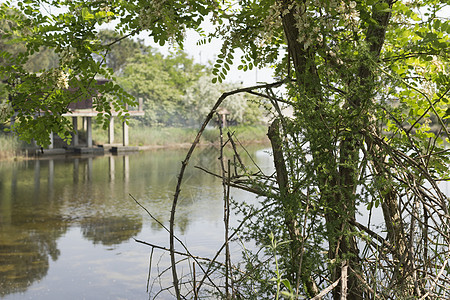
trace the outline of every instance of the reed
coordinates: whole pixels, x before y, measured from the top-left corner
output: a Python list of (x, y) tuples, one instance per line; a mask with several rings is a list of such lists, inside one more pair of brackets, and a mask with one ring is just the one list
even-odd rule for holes
[[(129, 141), (131, 146), (149, 146), (176, 147), (184, 145), (189, 145), (193, 142), (198, 131), (196, 128), (162, 127), (141, 127), (133, 124), (129, 130)], [(224, 129), (224, 135), (228, 131), (234, 134), (241, 143), (246, 144), (268, 142), (266, 134), (267, 128), (261, 124), (256, 126), (231, 126)], [(16, 137), (4, 132), (0, 132), (0, 160), (11, 159), (17, 156), (27, 145)], [(219, 128), (209, 128), (204, 131), (200, 141), (201, 144), (213, 144), (219, 141)], [(94, 125), (93, 130), (93, 135), (94, 143), (98, 145), (108, 143), (108, 131)], [(122, 140), (122, 129), (119, 123), (115, 130), (115, 143), (120, 143)], [(80, 131), (80, 140), (85, 139), (84, 132)]]
[[(188, 144), (192, 143), (198, 131), (196, 128), (162, 127), (150, 127), (130, 126), (129, 133), (129, 143), (133, 146), (175, 146), (183, 144)], [(232, 126), (226, 128), (225, 131), (234, 132), (238, 139), (244, 143), (268, 142), (266, 134), (267, 130), (265, 126)], [(210, 128), (205, 130), (199, 143), (208, 144), (219, 142), (219, 130), (216, 128)], [(100, 128), (94, 128), (93, 133), (93, 137), (96, 144), (106, 144), (108, 141), (108, 132)], [(122, 140), (122, 129), (116, 125), (114, 141), (119, 144)]]
[(17, 137), (6, 134), (0, 133), (0, 159), (9, 159), (15, 157), (20, 148), (20, 143)]

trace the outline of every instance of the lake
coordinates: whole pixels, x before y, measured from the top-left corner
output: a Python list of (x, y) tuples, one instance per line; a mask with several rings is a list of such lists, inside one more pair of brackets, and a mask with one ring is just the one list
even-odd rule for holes
[[(136, 242), (134, 238), (169, 248), (169, 234), (130, 198), (130, 193), (159, 220), (167, 226), (178, 172), (187, 150), (163, 149), (121, 156), (71, 157), (10, 162), (0, 162), (0, 299), (148, 299), (147, 280), (149, 268), (150, 247)], [(223, 242), (223, 201), (221, 181), (193, 167), (199, 166), (218, 171), (218, 149), (211, 147), (196, 149), (187, 170), (178, 207), (175, 227), (177, 236), (184, 241), (195, 255), (212, 257)], [(155, 250), (150, 279), (153, 295), (160, 290), (158, 273), (169, 266), (169, 255), (162, 250)], [(263, 169), (272, 172), (271, 155), (260, 147), (250, 147), (249, 153)], [(233, 197), (238, 200), (254, 201), (254, 195), (241, 191), (233, 191)], [(171, 274), (166, 271), (161, 284), (171, 285)], [(172, 295), (162, 293), (158, 299), (172, 299)], [(189, 270), (180, 270), (186, 274)]]
[[(151, 247), (136, 242), (134, 238), (169, 248), (169, 234), (143, 210), (132, 198), (130, 194), (167, 227), (178, 173), (187, 150), (162, 149), (120, 156), (87, 156), (7, 162), (0, 162), (0, 299), (147, 299), (171, 284), (172, 278), (169, 270), (161, 277), (156, 276), (170, 266), (170, 258), (167, 252), (160, 250), (154, 251), (150, 276), (150, 293), (146, 292)], [(193, 167), (200, 166), (218, 172), (219, 152), (215, 147), (200, 148), (195, 151), (185, 175), (176, 216), (176, 234), (189, 248), (194, 255), (212, 258), (223, 242), (223, 201), (221, 180)], [(248, 149), (251, 156), (266, 174), (273, 173), (272, 158), (267, 149), (257, 145)], [(235, 189), (232, 194), (235, 200), (251, 202), (256, 201), (254, 195)], [(179, 276), (190, 273), (189, 264), (179, 267)], [(383, 219), (378, 208), (372, 215), (372, 222)], [(173, 295), (166, 291), (156, 299), (173, 299)], [(444, 194), (449, 195), (449, 182), (442, 182)], [(368, 215), (364, 214), (357, 217), (361, 223), (366, 224)], [(240, 249), (234, 249), (238, 258)], [(183, 250), (178, 244), (176, 250)]]

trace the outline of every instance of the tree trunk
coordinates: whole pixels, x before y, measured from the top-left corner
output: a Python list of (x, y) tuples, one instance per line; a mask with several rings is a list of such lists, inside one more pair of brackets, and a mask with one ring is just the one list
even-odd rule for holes
[[(316, 166), (316, 172), (323, 205), (325, 210), (325, 217), (328, 237), (330, 268), (332, 276), (331, 281), (336, 281), (340, 276), (340, 262), (345, 258), (349, 260), (349, 264), (354, 271), (359, 269), (358, 249), (347, 220), (354, 218), (355, 207), (353, 194), (356, 175), (354, 168), (349, 168), (339, 171), (338, 165), (332, 151), (325, 151), (333, 149), (333, 140), (325, 138), (326, 142), (310, 141), (314, 162), (322, 162)], [(320, 79), (317, 73), (312, 50), (305, 49), (304, 45), (298, 42), (298, 30), (295, 24), (295, 19), (292, 11), (283, 16), (282, 21), (289, 48), (289, 52), (294, 64), (298, 88), (302, 90), (313, 99), (317, 99), (317, 104), (307, 103), (303, 105), (316, 105), (314, 120), (321, 120), (320, 102), (322, 101)], [(354, 300), (364, 299), (362, 289), (358, 287), (358, 278), (351, 273), (347, 278), (348, 292), (347, 299)], [(341, 143), (342, 154), (347, 160), (347, 154), (352, 153), (348, 159), (357, 161), (357, 154), (350, 141)], [(329, 136), (329, 129), (326, 124), (316, 123), (313, 128), (319, 132), (315, 135)], [(334, 299), (341, 299), (341, 287), (339, 284), (333, 291)], [(283, 1), (284, 7), (289, 7), (289, 1)], [(347, 189), (351, 192), (341, 192)], [(327, 164), (324, 168), (322, 163)]]
[[(359, 251), (348, 221), (355, 219), (355, 192), (358, 178), (359, 152), (361, 145), (357, 139), (359, 128), (363, 124), (368, 112), (364, 111), (372, 100), (372, 93), (375, 83), (373, 74), (366, 64), (361, 63), (358, 73), (359, 81), (346, 83), (356, 85), (363, 93), (356, 93), (348, 98), (348, 102), (345, 106), (350, 117), (348, 121), (350, 128), (355, 128), (339, 139), (339, 156), (333, 154), (337, 142), (326, 138), (330, 129), (318, 120), (326, 120), (326, 116), (321, 115), (321, 103), (326, 103), (321, 94), (321, 80), (317, 72), (314, 59), (315, 53), (313, 47), (307, 47), (298, 40), (299, 34), (292, 8), (295, 2), (288, 0), (281, 1), (283, 14), (282, 19), (283, 26), (288, 45), (289, 53), (294, 65), (296, 80), (299, 90), (310, 99), (315, 99), (315, 103), (309, 100), (302, 105), (315, 105), (315, 115), (311, 119), (317, 122), (310, 127), (310, 136), (317, 135), (325, 136), (320, 140), (310, 140), (313, 159), (316, 163), (316, 175), (325, 211), (325, 217), (328, 236), (330, 265), (333, 282), (340, 278), (340, 262), (347, 258), (352, 271), (347, 278), (348, 294), (346, 299), (363, 299), (363, 291), (354, 272), (360, 271)], [(376, 21), (367, 28), (366, 37), (371, 57), (377, 61), (384, 43), (386, 29), (391, 15), (388, 11), (378, 11), (374, 9), (371, 17)], [(341, 287), (339, 286), (333, 290), (333, 299), (341, 299)], [(392, 8), (392, 0), (386, 0), (387, 5)], [(297, 10), (297, 14), (305, 13)]]
[(268, 137), (271, 143), (273, 154), (274, 166), (275, 166), (277, 182), (280, 192), (279, 196), (281, 204), (283, 205), (285, 226), (287, 227), (290, 239), (290, 250), (292, 258), (291, 261), (290, 279), (292, 283), (296, 283), (299, 278), (305, 287), (307, 294), (311, 297), (318, 293), (318, 289), (315, 283), (310, 276), (310, 270), (305, 269), (305, 265), (300, 266), (302, 260), (301, 255), (302, 239), (298, 222), (296, 217), (298, 209), (298, 199), (289, 191), (288, 172), (284, 156), (283, 145), (280, 133), (280, 128), (279, 119), (275, 119), (270, 126), (268, 132)]

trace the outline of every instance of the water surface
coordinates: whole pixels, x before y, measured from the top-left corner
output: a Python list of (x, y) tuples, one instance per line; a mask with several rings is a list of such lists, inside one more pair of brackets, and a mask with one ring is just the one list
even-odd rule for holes
[[(86, 157), (47, 159), (0, 163), (0, 299), (148, 299), (147, 288), (148, 267), (150, 248), (135, 242), (133, 238), (168, 247), (168, 233), (134, 202), (130, 194), (149, 210), (151, 214), (167, 226), (178, 172), (187, 150), (169, 150), (165, 149), (121, 156)], [(223, 221), (222, 187), (220, 180), (192, 167), (198, 165), (217, 171), (218, 151), (213, 148), (201, 148), (196, 151), (186, 172), (176, 219), (176, 233), (196, 255), (212, 256), (223, 241)], [(155, 279), (156, 273), (169, 266), (168, 255), (162, 251), (155, 251), (151, 279)], [(271, 169), (271, 157), (262, 149), (250, 149), (251, 154), (263, 168)], [(235, 190), (233, 197), (244, 200), (253, 200), (253, 195)], [(168, 272), (165, 281), (170, 282), (170, 276)], [(172, 298), (166, 295), (159, 298)], [(158, 290), (157, 284), (152, 290)]]
[[(168, 233), (131, 199), (130, 194), (156, 218), (167, 226), (178, 173), (187, 150), (169, 150), (165, 149), (120, 156), (83, 157), (33, 160), (16, 162), (0, 162), (0, 299), (148, 299), (147, 283), (150, 247), (134, 242), (134, 238), (169, 248)], [(223, 201), (221, 181), (193, 167), (198, 165), (218, 172), (218, 150), (214, 148), (201, 148), (196, 150), (185, 175), (179, 204), (177, 208), (176, 233), (188, 246), (192, 253), (199, 256), (212, 257), (223, 242)], [(160, 290), (160, 280), (163, 287), (170, 286), (171, 275), (168, 271), (162, 278), (155, 276), (169, 266), (169, 254), (158, 249), (154, 255), (150, 279), (152, 296)], [(266, 149), (255, 147), (248, 149), (251, 155), (266, 174), (271, 174), (273, 170), (271, 157)], [(254, 195), (241, 191), (233, 191), (233, 197), (239, 201), (254, 201)], [(383, 221), (379, 209), (373, 212), (372, 221)], [(163, 293), (157, 299), (174, 299), (169, 293)], [(449, 183), (442, 183), (443, 192), (449, 195)], [(367, 214), (357, 217), (362, 224), (367, 224)], [(190, 270), (183, 266), (178, 274), (188, 274)]]

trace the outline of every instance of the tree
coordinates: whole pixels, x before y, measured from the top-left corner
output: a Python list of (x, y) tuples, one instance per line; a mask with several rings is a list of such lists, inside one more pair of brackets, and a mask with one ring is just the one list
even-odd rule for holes
[[(184, 109), (187, 113), (186, 117), (188, 124), (198, 127), (202, 124), (211, 107), (212, 107), (221, 94), (227, 91), (236, 89), (240, 87), (235, 84), (225, 83), (212, 83), (211, 76), (202, 76), (187, 89), (183, 97), (184, 105), (185, 105)], [(262, 109), (255, 103), (255, 99), (245, 94), (238, 94), (231, 97), (220, 106), (229, 112), (227, 119), (230, 122), (236, 124), (252, 124), (261, 123), (261, 119), (263, 118)]]
[[(24, 41), (20, 40), (19, 36), (14, 33), (17, 23), (14, 18), (25, 18), (21, 13), (11, 10), (6, 10), (5, 14), (14, 16), (11, 20), (5, 19), (0, 19), (0, 36), (2, 37), (0, 40), (0, 51), (5, 54), (7, 53), (13, 57), (17, 57), (20, 53), (25, 51), (26, 46)], [(31, 56), (25, 65), (26, 70), (37, 73), (54, 67), (58, 65), (59, 57), (49, 48), (44, 48), (39, 49), (41, 50)], [(12, 62), (11, 57), (0, 57), (0, 65), (10, 64)]]
[(205, 72), (205, 67), (195, 63), (183, 52), (174, 53), (166, 57), (154, 49), (149, 49), (147, 54), (137, 55), (129, 59), (121, 75), (118, 79), (119, 83), (131, 94), (136, 97), (141, 97), (145, 100), (144, 103), (145, 116), (143, 118), (144, 125), (150, 126), (159, 125), (171, 126), (178, 125), (185, 125), (190, 116), (185, 111), (186, 107), (183, 96), (187, 89), (199, 79)]
[[(278, 239), (290, 241), (287, 249), (280, 250), (283, 275), (293, 287), (290, 295), (318, 296), (321, 290), (333, 290), (333, 298), (365, 299), (379, 295), (396, 298), (438, 296), (446, 297), (444, 289), (436, 288), (435, 282), (447, 282), (441, 275), (448, 269), (446, 253), (449, 243), (445, 233), (448, 229), (448, 198), (442, 194), (436, 182), (448, 179), (448, 153), (441, 142), (448, 137), (448, 95), (449, 87), (446, 49), (449, 45), (447, 20), (437, 17), (443, 5), (437, 2), (415, 4), (390, 1), (240, 1), (240, 6), (227, 13), (227, 22), (216, 31), (226, 41), (214, 70), (218, 82), (223, 79), (235, 49), (245, 49), (242, 69), (273, 62), (280, 56), (280, 47), (286, 53), (278, 67), (278, 75), (288, 80), (288, 94), (282, 100), (269, 93), (264, 95), (276, 104), (281, 101), (290, 103), (294, 109), (293, 120), (281, 115), (268, 130), (272, 144), (276, 173), (273, 179), (278, 187), (275, 193), (265, 177), (250, 178), (246, 186), (238, 176), (235, 185), (266, 197), (264, 209), (255, 219), (247, 231), (248, 236), (268, 246), (271, 230)], [(379, 205), (383, 211), (385, 236), (357, 220), (357, 214), (368, 214)], [(427, 125), (431, 114), (440, 124), (438, 131), (432, 133)], [(267, 280), (276, 275), (270, 268), (263, 278)], [(427, 19), (419, 19), (418, 9), (426, 11)], [(252, 281), (252, 293), (262, 286)], [(429, 216), (434, 214), (436, 222)]]
[[(144, 125), (151, 126), (159, 125), (168, 126), (200, 126), (205, 116), (216, 100), (224, 92), (237, 87), (230, 83), (213, 84), (210, 75), (206, 75), (210, 70), (205, 66), (197, 64), (182, 50), (165, 57), (155, 49), (147, 48), (147, 54), (137, 54), (127, 60), (119, 77), (118, 81), (124, 89), (134, 96), (143, 98), (145, 115), (142, 119)], [(250, 97), (241, 94), (235, 96), (222, 106), (230, 112), (229, 121), (236, 123), (254, 123), (261, 119), (262, 114), (258, 106), (249, 104)]]
[[(291, 240), (289, 250), (284, 252), (286, 278), (296, 285), (296, 293), (316, 296), (323, 275), (336, 285), (332, 292), (335, 300), (345, 295), (350, 299), (370, 298), (377, 294), (401, 298), (412, 295), (419, 298), (434, 292), (430, 287), (440, 271), (446, 269), (446, 264), (438, 264), (429, 274), (429, 263), (442, 254), (449, 242), (444, 236), (448, 226), (448, 200), (439, 190), (435, 183), (448, 177), (448, 156), (440, 141), (449, 137), (446, 120), (449, 85), (446, 50), (449, 46), (448, 21), (437, 16), (445, 5), (437, 1), (425, 1), (418, 4), (388, 1), (244, 1), (228, 17), (229, 23), (218, 30), (225, 40), (220, 61), (215, 70), (219, 77), (227, 67), (227, 60), (237, 47), (243, 49), (246, 54), (241, 69), (274, 61), (286, 41), (286, 54), (278, 69), (278, 76), (289, 79), (287, 101), (293, 106), (295, 118), (291, 119), (280, 116), (269, 129), (277, 174), (278, 194), (268, 196), (274, 199), (275, 210), (271, 210), (258, 219), (263, 225), (249, 234), (259, 239), (266, 228), (277, 231), (279, 238)], [(357, 222), (357, 214), (378, 205), (382, 208), (387, 236), (383, 237)], [(430, 214), (442, 217), (432, 235), (439, 236), (434, 253), (429, 246)], [(440, 128), (436, 133), (430, 132), (426, 121), (431, 114), (439, 120)], [(370, 239), (376, 239), (389, 248), (379, 251)], [(388, 257), (379, 264), (369, 262), (382, 253)], [(281, 229), (271, 226), (277, 219), (286, 225)], [(418, 10), (426, 11), (426, 19), (420, 19)], [(424, 199), (434, 199), (438, 202), (431, 205)], [(396, 102), (397, 108), (387, 104)], [(362, 251), (360, 244), (367, 241)], [(348, 277), (343, 274), (348, 267)], [(416, 184), (422, 187), (418, 192)]]
[(104, 59), (104, 63), (107, 67), (112, 68), (115, 74), (121, 73), (126, 65), (128, 59), (130, 59), (134, 56), (140, 54), (147, 54), (147, 48), (141, 40), (135, 41), (130, 38), (125, 37), (120, 35), (114, 31), (108, 29), (99, 31), (98, 37), (102, 44), (106, 46), (106, 48), (103, 53), (99, 56), (98, 60), (101, 61)]
[[(65, 12), (55, 16), (44, 15), (45, 9), (41, 5), (51, 5), (55, 8), (60, 8), (64, 1), (18, 1), (15, 7), (10, 1), (0, 4), (0, 21), (10, 27), (9, 31), (2, 32), (2, 41), (15, 41), (27, 46), (17, 54), (9, 47), (1, 50), (1, 57), (8, 63), (0, 65), (0, 76), (6, 84), (7, 92), (9, 96), (7, 101), (11, 109), (8, 115), (2, 117), (2, 123), (9, 121), (9, 117), (14, 116), (17, 121), (11, 129), (23, 139), (29, 142), (34, 138), (40, 145), (47, 146), (50, 142), (49, 136), (51, 132), (57, 133), (66, 140), (70, 140), (73, 128), (70, 123), (62, 114), (67, 112), (69, 103), (93, 96), (95, 109), (104, 113), (99, 115), (104, 127), (108, 126), (107, 119), (113, 109), (121, 111), (120, 117), (127, 116), (122, 111), (126, 104), (133, 105), (134, 100), (112, 81), (102, 85), (96, 85), (95, 77), (99, 76), (112, 80), (112, 71), (102, 67), (102, 63), (95, 60), (93, 54), (101, 55), (107, 46), (101, 44), (96, 36), (95, 25), (107, 21), (111, 14), (106, 11), (97, 11), (95, 15), (91, 13), (88, 8), (77, 2), (66, 2), (69, 14)], [(41, 53), (51, 48), (60, 59), (59, 66), (46, 69), (41, 66), (42, 74), (37, 74), (26, 67), (35, 53)]]
[[(0, 65), (11, 65), (13, 58), (17, 58), (18, 55), (25, 50), (26, 46), (24, 42), (19, 40), (17, 34), (14, 35), (14, 30), (17, 24), (14, 19), (10, 20), (6, 19), (0, 19), (0, 53), (4, 53), (0, 57)], [(59, 59), (55, 53), (50, 48), (42, 48), (41, 51), (30, 56), (29, 60), (24, 64), (24, 68), (28, 71), (36, 73), (42, 72), (50, 68), (57, 66)], [(6, 85), (6, 78), (2, 76), (0, 79), (0, 117), (1, 123), (0, 127), (3, 127), (3, 121), (8, 119), (12, 112), (13, 114), (10, 103), (8, 103), (8, 93)], [(12, 10), (6, 10), (4, 14), (13, 16), (16, 18), (24, 18), (21, 14)], [(13, 34), (8, 34), (12, 32)]]
[[(270, 90), (281, 83), (226, 92), (220, 97), (214, 109), (227, 97), (242, 92), (250, 92), (271, 101), (277, 111), (280, 102), (287, 103), (295, 109), (293, 119), (280, 114), (269, 128), (276, 172), (274, 176), (265, 177), (244, 172), (235, 180), (224, 178), (224, 183), (250, 190), (265, 197), (263, 209), (254, 211), (247, 235), (263, 245), (274, 245), (273, 240), (287, 241), (286, 247), (272, 247), (272, 255), (281, 258), (274, 267), (266, 264), (256, 273), (262, 281), (250, 280), (250, 287), (262, 288), (260, 298), (282, 291), (293, 297), (319, 297), (331, 290), (334, 299), (409, 298), (439, 298), (448, 293), (448, 232), (449, 228), (448, 197), (441, 192), (438, 182), (448, 179), (448, 152), (443, 143), (448, 140), (448, 94), (450, 87), (448, 72), (449, 21), (441, 17), (447, 4), (441, 1), (338, 0), (196, 1), (53, 1), (18, 1), (18, 6), (27, 18), (21, 19), (5, 12), (12, 7), (8, 1), (0, 7), (2, 19), (15, 19), (20, 38), (27, 41), (27, 50), (8, 66), (0, 68), (1, 76), (10, 79), (9, 92), (23, 101), (16, 101), (23, 127), (15, 128), (26, 138), (37, 132), (42, 141), (49, 130), (62, 131), (66, 125), (56, 115), (63, 112), (69, 98), (59, 87), (63, 76), (49, 75), (39, 78), (28, 73), (22, 66), (40, 46), (51, 46), (62, 58), (61, 71), (69, 73), (69, 82), (77, 77), (80, 90), (87, 91), (95, 74), (111, 77), (92, 57), (92, 53), (101, 54), (105, 47), (96, 40), (96, 25), (116, 19), (119, 34), (133, 34), (146, 30), (161, 44), (170, 41), (182, 42), (185, 28), (199, 29), (201, 22), (209, 13), (217, 29), (202, 42), (216, 36), (223, 40), (223, 48), (212, 71), (215, 82), (224, 80), (238, 48), (244, 52), (240, 68), (244, 70), (268, 64), (275, 65), (278, 77), (285, 83), (286, 93), (278, 96)], [(376, 206), (381, 208), (384, 234), (357, 219), (359, 214), (369, 214)], [(39, 11), (41, 2), (64, 8), (71, 13), (46, 18)], [(171, 241), (174, 287), (177, 297), (181, 296), (175, 264), (173, 229)], [(234, 295), (253, 293), (255, 289), (245, 289), (247, 275), (234, 286)], [(111, 91), (119, 95), (117, 106), (131, 100), (112, 83), (103, 92)], [(172, 215), (173, 220), (183, 172), (189, 160), (190, 151), (182, 165)], [(52, 109), (53, 113), (45, 113), (33, 123), (28, 115)], [(45, 79), (50, 89), (36, 91), (36, 83)], [(101, 97), (96, 104), (107, 112), (109, 103)], [(439, 127), (433, 133), (429, 129), (431, 114)], [(269, 279), (275, 274), (278, 281), (271, 291)], [(232, 295), (227, 287), (224, 296)]]

